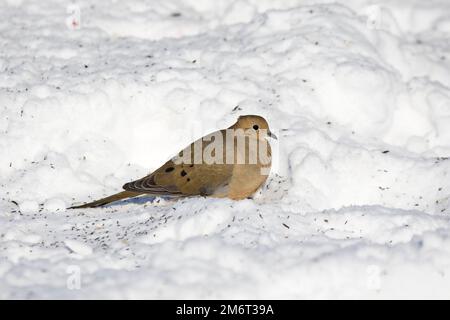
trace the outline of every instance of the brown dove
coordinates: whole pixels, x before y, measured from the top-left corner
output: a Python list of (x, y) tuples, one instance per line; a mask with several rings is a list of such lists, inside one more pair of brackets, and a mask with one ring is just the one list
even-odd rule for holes
[(271, 149), (267, 138), (271, 137), (276, 139), (276, 137), (269, 129), (268, 123), (263, 117), (255, 115), (245, 115), (238, 118), (237, 122), (228, 128), (214, 132), (199, 139), (192, 143), (178, 154), (155, 171), (140, 179), (127, 183), (123, 187), (124, 191), (99, 200), (70, 208), (88, 208), (97, 207), (120, 200), (144, 195), (177, 198), (192, 196), (209, 196), (219, 198), (225, 197), (237, 200), (250, 197), (267, 179), (271, 165)]

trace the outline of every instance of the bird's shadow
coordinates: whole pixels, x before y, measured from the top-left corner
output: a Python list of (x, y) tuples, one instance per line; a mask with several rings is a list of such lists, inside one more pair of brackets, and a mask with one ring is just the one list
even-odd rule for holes
[(167, 201), (179, 199), (183, 197), (173, 197), (167, 196), (169, 197), (159, 196), (158, 197), (147, 195), (149, 196), (143, 195), (138, 197), (117, 201), (101, 206), (107, 208), (112, 207), (121, 206), (129, 204), (136, 204), (141, 205), (147, 203), (152, 203), (157, 199), (161, 199), (165, 201)]
[(139, 205), (147, 203), (147, 202), (152, 203), (154, 202), (157, 197), (151, 196), (142, 196), (140, 197), (139, 197), (128, 199), (117, 201), (105, 205), (102, 207), (112, 207), (121, 206), (129, 204), (137, 204)]

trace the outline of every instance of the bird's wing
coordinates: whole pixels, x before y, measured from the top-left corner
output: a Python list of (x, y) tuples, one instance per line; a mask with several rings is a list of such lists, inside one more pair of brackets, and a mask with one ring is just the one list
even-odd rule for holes
[[(204, 158), (199, 162), (194, 155), (194, 143), (199, 142), (202, 147), (202, 151), (214, 141), (202, 138), (193, 143), (180, 152), (177, 156), (167, 162), (152, 173), (138, 180), (126, 184), (122, 187), (128, 191), (140, 192), (160, 196), (179, 197), (197, 195), (209, 195), (226, 196), (227, 188), (232, 176), (234, 164), (229, 164), (205, 163)], [(187, 159), (182, 157), (188, 155)]]
[(158, 175), (156, 171), (149, 175), (142, 178), (125, 184), (123, 187), (124, 190), (136, 192), (140, 192), (157, 196), (166, 196), (179, 197), (183, 196), (182, 192), (175, 185), (160, 183), (156, 183), (155, 177)]

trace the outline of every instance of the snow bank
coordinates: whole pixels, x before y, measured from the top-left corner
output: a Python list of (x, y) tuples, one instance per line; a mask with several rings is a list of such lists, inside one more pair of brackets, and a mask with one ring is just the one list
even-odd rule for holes
[[(248, 0), (139, 2), (80, 1), (68, 7), (56, 1), (9, 1), (0, 5), (0, 71), (0, 298), (433, 298), (449, 298), (450, 264), (449, 172), (450, 168), (450, 22), (448, 1), (319, 1), (264, 1)], [(262, 114), (280, 138), (274, 157), (275, 163), (268, 184), (251, 200), (238, 201), (196, 198), (177, 201), (129, 201), (100, 209), (65, 211), (65, 206), (117, 192), (121, 185), (154, 169), (195, 138), (233, 123), (240, 114)]]

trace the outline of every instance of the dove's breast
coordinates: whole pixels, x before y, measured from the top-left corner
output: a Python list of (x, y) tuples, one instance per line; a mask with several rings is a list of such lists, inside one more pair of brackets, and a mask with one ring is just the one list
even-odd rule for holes
[(226, 197), (233, 199), (244, 199), (249, 197), (254, 194), (256, 190), (264, 184), (270, 172), (271, 164), (271, 149), (267, 140), (263, 139), (258, 141), (256, 153), (257, 152), (256, 162), (251, 160), (251, 155), (249, 159), (251, 153), (247, 147), (246, 154), (247, 158), (244, 164), (237, 163), (234, 165), (232, 175), (228, 186)]

